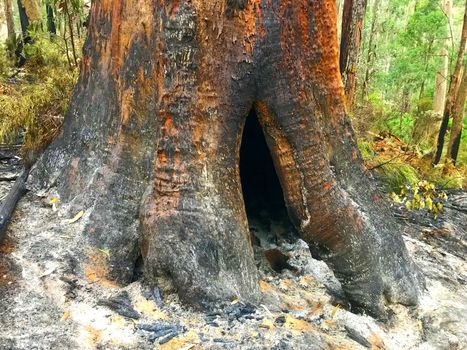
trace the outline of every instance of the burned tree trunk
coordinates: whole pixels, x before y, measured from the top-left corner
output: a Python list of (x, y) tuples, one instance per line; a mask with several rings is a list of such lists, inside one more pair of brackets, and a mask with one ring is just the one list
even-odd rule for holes
[(450, 139), (448, 145), (447, 154), (446, 158), (452, 161), (453, 164), (456, 164), (458, 154), (461, 140), (463, 124), (465, 102), (467, 97), (467, 74), (465, 66), (462, 75), (462, 80), (460, 84), (455, 103), (452, 109), (452, 113), (453, 123), (452, 123)]
[[(320, 257), (331, 265), (353, 304), (384, 318), (383, 298), (410, 305), (417, 302), (418, 275), (409, 257), (395, 222), (365, 170), (344, 106), (344, 93), (340, 78), (334, 1), (309, 2), (292, 0), (270, 1), (167, 1), (163, 3), (145, 0), (93, 2), (88, 37), (85, 46), (80, 78), (72, 99), (62, 134), (48, 149), (31, 173), (30, 188), (45, 188), (56, 185), (63, 201), (88, 208), (82, 246), (76, 248), (84, 258), (82, 271), (99, 262), (103, 277), (122, 283), (130, 282), (134, 265), (141, 251), (148, 280), (155, 283), (161, 279), (171, 279), (183, 300), (197, 306), (207, 301), (239, 297), (252, 302), (258, 299), (257, 275), (248, 229), (239, 171), (239, 153), (245, 119), (251, 109), (256, 109), (280, 182), (289, 216), (304, 240), (319, 246)], [(110, 249), (110, 257), (102, 263), (98, 249)]]

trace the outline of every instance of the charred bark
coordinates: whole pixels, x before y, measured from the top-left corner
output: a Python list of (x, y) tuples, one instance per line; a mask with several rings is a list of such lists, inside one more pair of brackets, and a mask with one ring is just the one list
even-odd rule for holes
[(461, 85), (460, 84), (456, 100), (453, 107), (452, 112), (453, 123), (452, 123), (450, 139), (448, 144), (447, 157), (454, 164), (456, 164), (462, 133), (464, 113), (464, 109), (465, 103), (467, 96), (467, 74), (465, 66), (463, 70)]
[(18, 9), (19, 13), (21, 28), (23, 36), (23, 38), (27, 37), (27, 30), (29, 26), (29, 19), (24, 6), (21, 0), (17, 0)]
[(47, 22), (47, 26), (49, 33), (53, 36), (57, 35), (56, 34), (56, 28), (54, 15), (52, 6), (48, 5), (46, 5)]
[(105, 277), (124, 284), (130, 280), (132, 268), (141, 251), (148, 280), (171, 279), (183, 300), (194, 305), (209, 301), (238, 297), (251, 301), (258, 299), (257, 275), (248, 229), (239, 171), (239, 153), (245, 119), (252, 107), (256, 109), (279, 177), (289, 216), (305, 241), (322, 246), (321, 257), (333, 267), (349, 298), (355, 305), (384, 318), (384, 298), (406, 304), (417, 303), (418, 276), (385, 201), (379, 194), (365, 170), (344, 105), (344, 92), (340, 81), (335, 1), (312, 2), (291, 0), (234, 2), (166, 1), (163, 5), (145, 0), (123, 1), (103, 0), (92, 5), (89, 33), (85, 46), (79, 82), (72, 98), (61, 137), (52, 144), (32, 172), (30, 186), (34, 188), (57, 186), (63, 201), (90, 208), (80, 253), (86, 257), (82, 270), (93, 264), (97, 250), (106, 248), (113, 252), (105, 265)]
[(26, 168), (21, 174), (16, 180), (16, 181), (12, 188), (0, 207), (0, 241), (4, 239), (5, 234), (10, 222), (15, 209), (18, 202), (26, 192), (26, 181), (28, 177), (29, 172), (29, 168)]

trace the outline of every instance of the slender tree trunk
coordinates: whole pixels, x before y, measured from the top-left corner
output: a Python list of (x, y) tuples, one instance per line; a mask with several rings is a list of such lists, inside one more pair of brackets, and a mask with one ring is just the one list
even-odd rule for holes
[(4, 0), (4, 9), (7, 27), (8, 35), (8, 37), (10, 40), (15, 38), (16, 34), (15, 31), (13, 15), (12, 2), (12, 0)]
[(21, 27), (23, 38), (27, 37), (27, 32), (29, 25), (29, 19), (26, 12), (25, 8), (22, 3), (22, 0), (17, 0), (19, 14)]
[[(156, 284), (162, 279), (170, 279), (184, 301), (199, 306), (209, 301), (239, 297), (246, 301), (258, 301), (257, 273), (251, 246), (239, 172), (239, 153), (244, 122), (252, 107), (257, 111), (284, 195), (289, 217), (305, 241), (320, 247), (319, 255), (333, 268), (352, 304), (384, 319), (384, 299), (409, 304), (416, 303), (420, 279), (403, 243), (399, 229), (386, 203), (367, 174), (344, 105), (344, 93), (340, 79), (335, 0), (310, 2), (305, 0), (201, 1), (101, 0), (93, 3), (79, 81), (71, 101), (61, 137), (52, 144), (32, 171), (29, 186), (33, 188), (57, 187), (63, 201), (86, 209), (83, 232), (77, 235), (74, 245), (78, 263), (83, 275), (129, 283), (138, 255), (143, 257), (147, 280)], [(110, 255), (104, 259), (99, 249), (108, 249)]]
[[(448, 70), (449, 64), (449, 57), (447, 49), (448, 49), (450, 43), (450, 39), (446, 38), (443, 43), (443, 46), (440, 50), (440, 55), (442, 59), (441, 65), (436, 73), (435, 82), (435, 86), (433, 102), (433, 110), (442, 116), (444, 111), (446, 100)], [(446, 26), (447, 32), (451, 34), (452, 8), (452, 0), (444, 0), (443, 5), (443, 10), (447, 20)]]
[(467, 95), (467, 73), (464, 66), (462, 77), (463, 76), (452, 111), (452, 116), (453, 120), (447, 154), (447, 159), (451, 160), (453, 164), (456, 164), (460, 143), (462, 133), (464, 114), (464, 108)]
[(347, 104), (348, 108), (352, 109), (356, 86), (357, 70), (358, 59), (361, 42), (362, 30), (366, 7), (366, 0), (345, 0), (343, 11), (341, 36), (340, 47), (340, 70), (344, 84)]
[(467, 0), (465, 4), (463, 24), (458, 54), (454, 71), (451, 77), (450, 84), (445, 107), (441, 124), (438, 136), (436, 151), (434, 159), (433, 164), (438, 164), (441, 158), (444, 146), (444, 141), (445, 137), (448, 127), (449, 120), (451, 116), (459, 85), (462, 65), (463, 60), (467, 42)]
[(70, 33), (70, 40), (72, 51), (73, 59), (75, 66), (76, 66), (78, 62), (77, 60), (77, 56), (74, 39), (73, 24), (73, 20), (72, 15), (69, 8), (68, 1), (69, 0), (64, 0), (64, 9), (66, 17), (65, 22), (69, 23), (68, 24), (68, 28)]
[(46, 5), (47, 20), (47, 24), (48, 30), (54, 37), (56, 34), (56, 28), (53, 10), (51, 6), (50, 5)]
[(339, 43), (341, 39), (342, 18), (343, 12), (343, 5), (345, 0), (336, 0), (337, 14), (338, 37)]
[(368, 86), (370, 79), (370, 73), (373, 67), (373, 58), (376, 57), (376, 46), (374, 43), (374, 41), (377, 31), (376, 29), (378, 16), (380, 3), (381, 0), (374, 0), (374, 3), (372, 13), (372, 18), (370, 30), (369, 34), (367, 55), (366, 60), (366, 66), (364, 78), (362, 85), (362, 100), (367, 95), (368, 91)]
[(443, 114), (446, 100), (447, 82), (449, 59), (447, 50), (443, 47), (440, 51), (440, 55), (442, 58), (442, 63), (439, 70), (436, 72), (435, 85), (434, 95), (433, 102), (433, 110), (437, 113), (442, 116)]

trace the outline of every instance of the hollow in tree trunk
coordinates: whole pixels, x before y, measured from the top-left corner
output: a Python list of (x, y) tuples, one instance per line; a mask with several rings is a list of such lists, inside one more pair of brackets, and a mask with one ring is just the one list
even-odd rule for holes
[[(245, 119), (252, 107), (256, 110), (279, 178), (289, 216), (303, 239), (319, 248), (320, 257), (333, 268), (352, 304), (384, 319), (384, 299), (405, 304), (416, 304), (420, 279), (403, 243), (399, 228), (366, 171), (344, 105), (344, 94), (340, 77), (334, 0), (314, 2), (292, 0), (262, 1), (195, 1), (103, 0), (92, 4), (89, 34), (85, 45), (80, 77), (67, 114), (62, 135), (48, 148), (32, 171), (29, 186), (45, 188), (56, 185), (63, 201), (88, 208), (82, 246), (76, 248), (83, 256), (82, 271), (98, 271), (106, 278), (122, 283), (129, 283), (137, 257), (142, 254), (147, 279), (153, 283), (170, 278), (184, 301), (199, 306), (205, 302), (236, 297), (251, 301), (258, 300), (257, 273), (251, 246), (239, 172), (239, 153)], [(105, 262), (99, 261), (100, 248), (113, 252)]]

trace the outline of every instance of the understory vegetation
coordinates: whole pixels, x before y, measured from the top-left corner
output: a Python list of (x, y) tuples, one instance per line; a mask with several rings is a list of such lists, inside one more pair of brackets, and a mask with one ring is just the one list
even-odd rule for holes
[[(36, 153), (44, 149), (54, 138), (59, 132), (71, 93), (76, 81), (78, 73), (77, 69), (69, 69), (66, 59), (58, 44), (46, 39), (37, 38), (27, 49), (29, 60), (21, 71), (17, 71), (12, 65), (2, 65), (2, 80), (0, 84), (0, 110), (3, 115), (2, 122), (0, 126), (0, 141), (13, 143), (23, 142), (23, 156), (27, 159), (33, 160)], [(1, 54), (7, 55), (4, 49)]]

